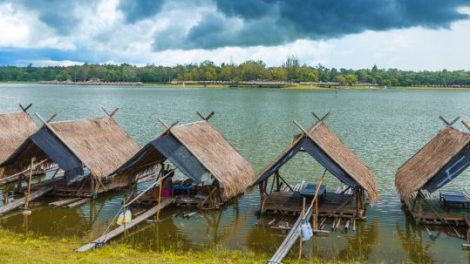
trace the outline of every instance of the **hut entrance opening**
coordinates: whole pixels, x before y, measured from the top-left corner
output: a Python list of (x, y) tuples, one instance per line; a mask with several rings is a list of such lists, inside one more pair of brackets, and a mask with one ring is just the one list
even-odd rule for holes
[[(368, 167), (327, 127), (322, 118), (318, 118), (317, 122), (307, 131), (295, 121), (296, 126), (304, 133), (295, 136), (291, 145), (260, 173), (258, 178), (251, 186), (259, 185), (261, 200), (259, 213), (274, 213), (298, 215), (303, 209), (303, 200), (311, 201), (316, 195), (320, 198), (315, 200), (314, 216), (325, 218), (338, 218), (361, 219), (365, 217), (366, 202), (370, 200), (375, 201), (378, 197), (375, 176)], [(302, 183), (294, 185), (288, 183), (280, 173), (280, 169), (298, 153), (307, 153), (323, 167), (325, 171), (337, 178), (344, 186), (332, 192), (326, 185), (316, 186), (323, 181)]]
[[(260, 213), (267, 213), (297, 215), (301, 213), (303, 206), (303, 198), (309, 205), (316, 194), (317, 188), (317, 184), (320, 184), (315, 205), (318, 217), (364, 218), (365, 208), (365, 195), (363, 189), (325, 154), (319, 147), (312, 143), (313, 142), (306, 137), (301, 140), (292, 148), (284, 154), (284, 157), (273, 163), (270, 169), (263, 173), (257, 182), (259, 187), (261, 202), (259, 210)], [(290, 183), (282, 176), (281, 171), (282, 167), (291, 159), (299, 153), (304, 153), (309, 155), (325, 168), (323, 176), (318, 175), (318, 179), (313, 179), (295, 184)], [(336, 177), (344, 185), (334, 190), (332, 190), (320, 181), (327, 173)]]

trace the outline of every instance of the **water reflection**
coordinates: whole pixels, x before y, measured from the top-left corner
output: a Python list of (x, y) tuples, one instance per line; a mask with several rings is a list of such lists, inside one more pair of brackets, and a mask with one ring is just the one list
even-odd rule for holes
[[(115, 116), (117, 120), (136, 141), (143, 145), (164, 130), (156, 121), (158, 116), (168, 122), (179, 120), (181, 124), (199, 119), (193, 112), (216, 113), (211, 122), (253, 165), (258, 172), (290, 143), (291, 135), (298, 132), (291, 120), (296, 120), (306, 126), (312, 122), (311, 111), (321, 113), (332, 112), (327, 123), (338, 135), (377, 175), (377, 183), (381, 196), (380, 200), (367, 211), (368, 222), (358, 224), (356, 232), (340, 233), (331, 233), (329, 237), (317, 237), (304, 244), (304, 257), (318, 256), (328, 259), (356, 259), (361, 262), (407, 262), (466, 262), (470, 253), (461, 250), (462, 240), (451, 237), (443, 230), (440, 235), (437, 228), (432, 231), (437, 237), (433, 242), (424, 230), (415, 227), (405, 219), (394, 184), (394, 176), (397, 168), (428, 141), (442, 125), (437, 116), (460, 116), (464, 119), (470, 119), (470, 93), (465, 91), (338, 91), (287, 91), (271, 89), (232, 89), (222, 90), (200, 89), (178, 89), (75, 87), (0, 84), (0, 112), (17, 111), (17, 103), (33, 102), (33, 111), (46, 116), (58, 111), (60, 120), (101, 116), (102, 112), (99, 106), (107, 108), (120, 107), (121, 111)], [(129, 231), (127, 235), (116, 240), (144, 249), (159, 250), (164, 248), (195, 249), (220, 246), (232, 249), (249, 250), (272, 255), (286, 235), (286, 231), (272, 230), (253, 214), (258, 207), (259, 197), (255, 191), (240, 198), (238, 204), (231, 205), (220, 212), (203, 212), (184, 219), (177, 210), (164, 210), (161, 223), (144, 223)], [(121, 206), (122, 195), (111, 194), (77, 208), (50, 208), (45, 201), (35, 205), (31, 216), (25, 218), (20, 214), (10, 214), (0, 219), (0, 226), (18, 232), (30, 231), (53, 237), (78, 237), (87, 242), (103, 233)], [(295, 181), (321, 174), (322, 167), (299, 155), (285, 169), (286, 180)], [(469, 169), (457, 181), (449, 183), (449, 188), (462, 188), (470, 185)], [(290, 257), (298, 257), (298, 244), (292, 251)]]
[(412, 220), (411, 218), (408, 218), (404, 226), (404, 230), (399, 226), (401, 225), (396, 224), (395, 229), (399, 239), (402, 249), (406, 252), (408, 259), (415, 263), (433, 263), (434, 261), (429, 252), (431, 244), (436, 240), (431, 240), (431, 242), (425, 242), (423, 239), (423, 233), (418, 227)]

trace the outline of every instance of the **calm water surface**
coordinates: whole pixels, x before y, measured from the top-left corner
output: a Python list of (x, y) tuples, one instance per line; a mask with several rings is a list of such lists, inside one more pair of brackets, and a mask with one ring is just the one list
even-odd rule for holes
[[(17, 104), (33, 103), (32, 111), (47, 117), (56, 112), (60, 114), (54, 120), (62, 120), (102, 116), (101, 106), (110, 109), (116, 107), (121, 108), (115, 118), (141, 146), (164, 130), (156, 118), (161, 118), (168, 123), (178, 120), (182, 123), (197, 120), (196, 111), (204, 113), (216, 112), (211, 121), (253, 165), (258, 172), (290, 143), (292, 135), (299, 132), (291, 120), (296, 120), (307, 127), (314, 121), (310, 111), (321, 114), (331, 111), (327, 123), (342, 139), (376, 174), (381, 197), (379, 201), (368, 208), (367, 221), (359, 225), (357, 232), (331, 233), (329, 237), (317, 237), (304, 245), (305, 255), (344, 260), (351, 259), (373, 262), (469, 262), (470, 253), (459, 249), (463, 241), (443, 234), (433, 241), (420, 227), (413, 226), (404, 216), (394, 184), (394, 176), (396, 169), (442, 127), (439, 115), (452, 119), (457, 116), (470, 120), (470, 92), (464, 91), (285, 91), (270, 89), (186, 89), (58, 86), (0, 84), (0, 112), (18, 111)], [(145, 250), (173, 249), (180, 250), (217, 247), (273, 253), (285, 236), (284, 232), (264, 227), (255, 215), (258, 205), (258, 193), (254, 190), (220, 212), (200, 213), (188, 219), (180, 217), (175, 210), (166, 210), (160, 224), (145, 223), (129, 231), (128, 235), (117, 240)], [(35, 204), (33, 214), (27, 218), (17, 214), (8, 215), (0, 219), (0, 227), (19, 232), (33, 232), (52, 237), (79, 237), (84, 243), (100, 235), (106, 228), (120, 206), (122, 195), (104, 195), (94, 202), (74, 209), (48, 208), (47, 201)], [(323, 168), (306, 155), (298, 155), (280, 172), (292, 182), (308, 179), (314, 181), (322, 174)], [(448, 187), (470, 187), (469, 173), (464, 173)], [(326, 183), (333, 190), (340, 184), (330, 174)]]

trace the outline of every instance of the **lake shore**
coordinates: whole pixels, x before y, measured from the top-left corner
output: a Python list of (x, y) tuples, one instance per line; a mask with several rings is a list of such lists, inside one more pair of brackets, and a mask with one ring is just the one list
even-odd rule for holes
[[(116, 264), (125, 263), (190, 263), (194, 264), (213, 263), (222, 263), (226, 264), (235, 263), (265, 263), (268, 256), (251, 252), (244, 252), (236, 250), (228, 250), (217, 248), (206, 249), (201, 251), (165, 250), (159, 252), (155, 251), (141, 251), (122, 244), (112, 243), (100, 249), (84, 253), (78, 253), (74, 251), (80, 244), (78, 239), (74, 240), (64, 239), (55, 239), (29, 234), (17, 234), (10, 231), (0, 230), (0, 262), (4, 264), (15, 263), (108, 263)], [(325, 263), (324, 260), (305, 260), (299, 263)], [(289, 259), (283, 263), (298, 263), (297, 259)], [(340, 263), (330, 261), (326, 263)]]
[(93, 83), (84, 83), (74, 84), (63, 82), (65, 83), (52, 83), (30, 82), (4, 81), (0, 81), (0, 84), (30, 84), (53, 85), (101, 86), (104, 88), (117, 86), (128, 87), (138, 87), (161, 88), (173, 88), (177, 89), (186, 88), (197, 88), (220, 89), (240, 88), (253, 89), (269, 89), (292, 90), (315, 90), (320, 91), (343, 90), (445, 90), (466, 91), (470, 91), (470, 87), (451, 87), (453, 86), (443, 87), (417, 86), (393, 86), (385, 88), (381, 87), (353, 86), (344, 86), (326, 87), (307, 85), (290, 85), (283, 87), (261, 87), (242, 85), (238, 86), (234, 86), (223, 84), (184, 84), (186, 85), (167, 83), (138, 83), (134, 86), (133, 83), (106, 83), (106, 85), (102, 85)]

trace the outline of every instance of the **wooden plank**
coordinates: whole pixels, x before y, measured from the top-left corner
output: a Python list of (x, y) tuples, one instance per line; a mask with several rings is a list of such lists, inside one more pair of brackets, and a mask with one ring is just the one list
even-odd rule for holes
[[(0, 207), (0, 215), (4, 214), (17, 208), (24, 205), (26, 201), (26, 197), (24, 197), (19, 199), (15, 200), (8, 204), (2, 207)], [(36, 191), (31, 193), (29, 197), (29, 201), (32, 201), (40, 197), (53, 190), (53, 186), (47, 186), (45, 187), (40, 189)]]
[(309, 219), (311, 217), (312, 213), (312, 209), (310, 206), (307, 211), (305, 213), (305, 218), (301, 215), (298, 218), (283, 242), (275, 253), (268, 262), (269, 263), (281, 263), (282, 259), (284, 259), (287, 254), (292, 246), (294, 245), (295, 241), (299, 238), (300, 234), (300, 230), (303, 219)]
[(85, 252), (94, 249), (98, 246), (102, 246), (103, 245), (110, 240), (118, 236), (126, 231), (126, 230), (131, 228), (151, 217), (156, 215), (157, 211), (162, 209), (171, 204), (175, 202), (175, 198), (169, 198), (162, 201), (160, 205), (155, 206), (138, 216), (129, 223), (125, 225), (120, 226), (106, 234), (105, 234), (91, 242), (81, 247), (76, 250), (78, 252)]
[(77, 207), (91, 200), (89, 199), (91, 198), (85, 198), (80, 200), (79, 200), (75, 202), (71, 203), (66, 206), (68, 208), (72, 208)]
[(60, 206), (64, 206), (71, 203), (75, 202), (81, 199), (82, 198), (72, 198), (68, 199), (63, 199), (53, 202), (49, 203), (49, 206), (60, 207)]

